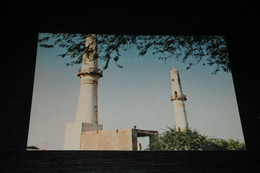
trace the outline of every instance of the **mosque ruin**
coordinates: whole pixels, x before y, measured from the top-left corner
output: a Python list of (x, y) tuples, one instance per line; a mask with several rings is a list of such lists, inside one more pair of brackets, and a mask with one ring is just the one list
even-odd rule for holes
[(103, 72), (98, 68), (97, 47), (97, 38), (95, 34), (91, 34), (87, 36), (85, 44), (86, 50), (84, 54), (81, 68), (78, 72), (78, 77), (80, 77), (80, 88), (76, 119), (75, 123), (68, 123), (66, 126), (65, 139), (64, 146), (64, 150), (130, 150), (134, 151), (138, 150), (138, 137), (143, 137), (148, 136), (151, 142), (151, 138), (158, 136), (158, 131), (144, 130), (134, 128), (130, 129), (125, 129), (103, 130), (103, 125), (98, 123), (98, 80), (103, 76)]

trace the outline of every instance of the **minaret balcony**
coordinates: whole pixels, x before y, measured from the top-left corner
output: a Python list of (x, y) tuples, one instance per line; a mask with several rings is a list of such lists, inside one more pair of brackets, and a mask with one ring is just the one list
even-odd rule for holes
[(82, 69), (80, 68), (77, 73), (77, 76), (81, 77), (79, 76), (83, 75), (93, 75), (101, 77), (103, 76), (103, 71), (98, 68), (88, 67), (89, 68)]
[(174, 96), (170, 96), (170, 100), (172, 101), (175, 100), (186, 101), (187, 100), (187, 96), (183, 94), (182, 96), (176, 96), (178, 97)]

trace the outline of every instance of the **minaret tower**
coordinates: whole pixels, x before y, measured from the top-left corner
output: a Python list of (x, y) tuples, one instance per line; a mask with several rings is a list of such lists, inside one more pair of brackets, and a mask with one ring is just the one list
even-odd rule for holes
[(68, 123), (66, 126), (65, 138), (64, 147), (65, 150), (81, 150), (82, 148), (81, 144), (82, 140), (82, 135), (84, 131), (102, 130), (104, 125), (98, 124), (98, 102), (97, 98), (98, 90), (98, 79), (103, 75), (101, 70), (98, 67), (97, 43), (97, 38), (95, 34), (91, 34), (86, 37), (85, 45), (86, 49), (83, 56), (82, 65), (77, 74), (81, 78), (80, 83), (80, 89), (77, 109), (76, 120), (74, 123)]
[(188, 128), (188, 124), (184, 101), (186, 101), (187, 100), (186, 95), (183, 94), (178, 70), (177, 70), (173, 67), (174, 68), (170, 71), (171, 81), (172, 93), (174, 94), (170, 97), (171, 99), (172, 102), (173, 100), (175, 119), (175, 123), (176, 129), (184, 130)]
[(86, 51), (83, 56), (82, 66), (79, 70), (77, 75), (81, 78), (80, 85), (80, 90), (76, 118), (76, 122), (80, 122), (89, 123), (95, 125), (99, 124), (98, 123), (98, 96), (97, 98), (98, 90), (98, 79), (102, 76), (102, 72), (98, 67), (97, 43), (97, 39), (95, 34), (91, 34), (87, 36), (85, 45), (86, 49)]

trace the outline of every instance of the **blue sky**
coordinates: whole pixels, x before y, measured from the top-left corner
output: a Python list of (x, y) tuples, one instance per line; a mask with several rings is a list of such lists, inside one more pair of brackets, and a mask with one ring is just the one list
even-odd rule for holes
[[(186, 70), (186, 65), (173, 59), (166, 62), (158, 60), (159, 55), (153, 55), (149, 53), (143, 57), (138, 57), (138, 51), (132, 48), (125, 52), (122, 52), (118, 63), (124, 67), (122, 69), (118, 68), (115, 63), (111, 62), (109, 68), (103, 72), (103, 77), (99, 79), (98, 94), (98, 109), (99, 123), (102, 124), (104, 129), (123, 129), (132, 128), (135, 124), (139, 129), (156, 130), (162, 132), (169, 127), (174, 127), (174, 115), (173, 104), (170, 100), (171, 91), (170, 78), (170, 71), (174, 65), (179, 71), (183, 89), (183, 93), (187, 95), (188, 100), (185, 103), (189, 126), (194, 129), (207, 136), (227, 139), (232, 138), (236, 140), (244, 141), (231, 73), (219, 72), (215, 75), (210, 74), (215, 68), (201, 65), (193, 66), (190, 70)], [(31, 114), (29, 132), (28, 145), (34, 145), (44, 149), (59, 150), (63, 149), (65, 130), (66, 123), (71, 123), (75, 121), (80, 83), (80, 79), (76, 75), (80, 65), (76, 65), (71, 67), (66, 67), (66, 63), (70, 60), (68, 57), (62, 58), (55, 56), (62, 51), (60, 48), (48, 49), (43, 49), (38, 46), (33, 95)], [(105, 64), (101, 60), (99, 63), (100, 68)]]

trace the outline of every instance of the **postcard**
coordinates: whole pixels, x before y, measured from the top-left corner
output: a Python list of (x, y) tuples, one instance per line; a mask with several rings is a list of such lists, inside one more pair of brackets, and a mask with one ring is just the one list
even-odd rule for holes
[(39, 33), (38, 40), (36, 63), (27, 150), (32, 151), (56, 150), (105, 151), (203, 151), (214, 150), (246, 150), (246, 145), (244, 139), (228, 55), (228, 48), (224, 36), (220, 35), (130, 35), (84, 33)]

